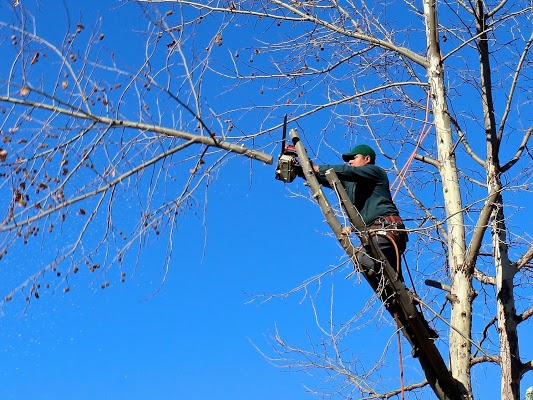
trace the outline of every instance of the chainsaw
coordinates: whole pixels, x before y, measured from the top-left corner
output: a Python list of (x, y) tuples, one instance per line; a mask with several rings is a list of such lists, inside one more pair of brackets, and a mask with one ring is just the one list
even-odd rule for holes
[(278, 160), (275, 172), (275, 179), (288, 183), (292, 182), (296, 178), (298, 169), (302, 170), (301, 169), (301, 165), (297, 159), (298, 155), (296, 149), (294, 145), (286, 145), (287, 118), (286, 114), (284, 118), (281, 146), (281, 151)]

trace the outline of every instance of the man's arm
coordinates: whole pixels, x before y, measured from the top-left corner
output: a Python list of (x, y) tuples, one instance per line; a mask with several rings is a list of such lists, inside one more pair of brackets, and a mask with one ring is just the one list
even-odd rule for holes
[(330, 188), (332, 188), (331, 187), (327, 179), (326, 180), (324, 173), (330, 168), (328, 168), (321, 173), (320, 170), (323, 166), (319, 166), (314, 164), (312, 166), (315, 173), (317, 179), (320, 184), (325, 187)]
[(346, 165), (323, 165), (319, 166), (314, 166), (314, 169), (317, 174), (325, 179), (325, 172), (330, 169), (333, 169), (341, 181), (347, 181), (356, 182), (360, 180), (367, 180), (378, 181), (382, 179), (378, 168), (374, 166), (366, 166), (354, 167)]
[[(331, 187), (324, 174), (319, 173), (319, 166), (312, 164), (312, 167), (318, 181), (322, 186), (329, 188), (331, 188)], [(305, 179), (305, 175), (303, 171), (301, 166), (297, 166), (296, 169), (296, 175), (302, 178)]]

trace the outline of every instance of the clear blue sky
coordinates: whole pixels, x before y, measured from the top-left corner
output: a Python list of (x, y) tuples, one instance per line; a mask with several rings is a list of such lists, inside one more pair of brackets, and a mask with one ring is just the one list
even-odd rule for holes
[[(296, 299), (267, 303), (261, 306), (246, 303), (251, 298), (244, 293), (280, 292), (289, 289), (309, 274), (305, 266), (285, 258), (295, 254), (279, 244), (280, 238), (275, 236), (282, 225), (280, 210), (286, 207), (286, 215), (292, 215), (289, 199), (284, 198), (283, 186), (272, 180), (272, 168), (260, 166), (256, 178), (264, 184), (256, 184), (248, 191), (247, 175), (234, 176), (214, 194), (208, 213), (209, 235), (205, 255), (202, 257), (202, 232), (195, 232), (194, 224), (180, 235), (176, 259), (160, 292), (152, 297), (162, 278), (159, 265), (140, 265), (136, 275), (123, 284), (115, 283), (105, 290), (92, 285), (87, 272), (76, 281), (68, 295), (61, 292), (34, 301), (24, 316), (20, 307), (9, 305), (0, 325), (1, 357), (2, 361), (0, 399), (32, 398), (37, 399), (146, 399), (150, 398), (213, 399), (282, 399), (305, 398), (298, 375), (283, 373), (266, 362), (249, 341), (267, 348), (265, 337), (277, 322), (280, 330), (303, 333), (303, 314), (309, 316), (308, 305), (298, 305)], [(320, 226), (320, 215), (314, 212), (316, 226)], [(157, 254), (160, 246), (154, 245), (150, 250)], [(254, 208), (261, 203), (261, 211), (256, 214)]]
[[(272, 366), (252, 344), (273, 357), (268, 341), (275, 329), (289, 342), (307, 346), (307, 336), (318, 337), (310, 297), (326, 318), (332, 289), (339, 308), (334, 319), (341, 321), (362, 308), (371, 295), (370, 289), (354, 277), (350, 280), (323, 278), (320, 290), (314, 284), (308, 298), (301, 292), (286, 298), (276, 298), (265, 303), (263, 295), (288, 292), (305, 280), (341, 262), (343, 253), (328, 233), (318, 208), (305, 198), (295, 196), (281, 183), (274, 180), (274, 167), (255, 162), (250, 173), (250, 161), (239, 156), (229, 160), (210, 190), (204, 231), (201, 215), (187, 215), (180, 222), (180, 228), (174, 239), (175, 253), (165, 283), (160, 287), (165, 274), (161, 261), (165, 243), (155, 242), (146, 249), (146, 255), (134, 274), (128, 274), (125, 284), (114, 281), (105, 291), (89, 272), (83, 270), (72, 280), (69, 294), (59, 290), (32, 301), (27, 311), (20, 299), (6, 305), (0, 324), (0, 400), (7, 399), (167, 399), (216, 400), (316, 399), (303, 386), (317, 383), (307, 375)], [(68, 1), (71, 21), (75, 26), (81, 13), (87, 28), (100, 14), (108, 46), (117, 52), (117, 58), (135, 65), (144, 54), (135, 52), (137, 45), (127, 39), (132, 28), (146, 27), (135, 4), (115, 1), (90, 2)], [(39, 33), (51, 40), (61, 38), (64, 32), (63, 20), (66, 14), (61, 1), (35, 3), (21, 0), (30, 8), (39, 22)], [(364, 360), (369, 348), (382, 348), (394, 329), (380, 319), (369, 324), (363, 341), (353, 342), (343, 351)], [(21, 254), (10, 258), (10, 265), (0, 265), (0, 274), (9, 273), (9, 279), (0, 283), (1, 294), (7, 293), (24, 275), (24, 266), (39, 262), (38, 255)], [(489, 368), (474, 383), (482, 394), (485, 382), (495, 379), (494, 368)], [(307, 187), (294, 183), (289, 189), (307, 196)], [(303, 128), (319, 131), (311, 118)], [(5, 1), (0, 7), (0, 13), (12, 13)], [(276, 155), (278, 148), (266, 149)], [(524, 354), (532, 350), (525, 345)], [(410, 352), (405, 343), (403, 352)]]
[[(266, 346), (265, 336), (278, 320), (283, 328), (292, 331), (303, 307), (292, 301), (269, 303), (259, 307), (257, 303), (244, 304), (252, 299), (244, 292), (282, 291), (299, 282), (291, 270), (298, 264), (279, 264), (282, 248), (275, 252), (279, 238), (273, 237), (280, 223), (279, 207), (287, 206), (283, 186), (273, 180), (273, 167), (257, 164), (254, 168), (254, 185), (250, 185), (249, 169), (244, 158), (233, 159), (225, 174), (213, 188), (207, 215), (208, 237), (204, 247), (205, 233), (197, 216), (186, 217), (176, 240), (176, 253), (165, 283), (157, 293), (163, 279), (161, 255), (165, 247), (155, 242), (134, 275), (121, 284), (116, 280), (104, 291), (86, 270), (71, 281), (71, 291), (65, 295), (59, 287), (54, 295), (44, 295), (24, 311), (22, 302), (15, 301), (7, 306), (0, 321), (0, 399), (199, 399), (291, 399), (304, 397), (298, 376), (283, 373), (270, 365), (250, 343)], [(128, 60), (127, 52), (120, 53), (120, 47), (132, 51), (130, 62), (135, 62), (134, 45), (121, 40), (124, 31), (130, 32), (130, 26), (120, 18), (137, 20), (139, 9), (135, 4), (126, 5), (115, 2), (102, 2), (97, 9), (82, 1), (69, 1), (71, 23), (76, 24), (82, 8), (83, 22), (89, 27), (98, 14), (103, 16), (103, 30), (110, 47), (115, 47), (122, 60)], [(24, 6), (31, 7), (39, 22), (39, 33), (48, 38), (60, 38), (63, 34), (65, 11), (60, 2), (40, 4), (40, 9), (25, 1)], [(14, 264), (39, 263), (39, 258), (25, 258), (21, 254), (10, 259), (10, 264), (1, 267), (10, 274), (10, 282), (0, 286), (4, 295), (12, 289), (8, 286), (23, 277)], [(114, 12), (108, 10), (119, 6), (129, 9)], [(11, 12), (4, 3), (0, 12)], [(306, 277), (308, 272), (300, 270), (300, 278)], [(287, 281), (287, 275), (292, 276), (292, 283)]]

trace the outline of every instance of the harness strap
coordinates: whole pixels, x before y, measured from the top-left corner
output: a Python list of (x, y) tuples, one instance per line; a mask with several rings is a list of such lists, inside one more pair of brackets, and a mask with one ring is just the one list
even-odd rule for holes
[(405, 226), (400, 216), (396, 215), (389, 215), (380, 217), (373, 222), (368, 228), (373, 231), (371, 234), (378, 235), (385, 237), (394, 244), (400, 256), (405, 251), (406, 247), (407, 237), (406, 233), (398, 230), (404, 230)]

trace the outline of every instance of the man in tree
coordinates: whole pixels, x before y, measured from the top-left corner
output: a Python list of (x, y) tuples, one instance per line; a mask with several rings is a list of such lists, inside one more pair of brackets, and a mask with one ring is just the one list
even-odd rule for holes
[[(392, 199), (387, 174), (381, 167), (375, 165), (376, 153), (369, 145), (361, 144), (354, 147), (351, 152), (342, 155), (343, 160), (349, 165), (312, 165), (318, 180), (323, 186), (330, 187), (324, 173), (330, 169), (334, 170), (352, 202), (361, 215), (363, 220), (368, 227), (376, 233), (374, 239), (392, 267), (401, 277), (400, 258), (405, 249), (407, 238), (404, 225), (397, 208)], [(359, 251), (357, 258), (361, 266), (367, 270), (376, 269), (378, 264), (364, 251)]]

